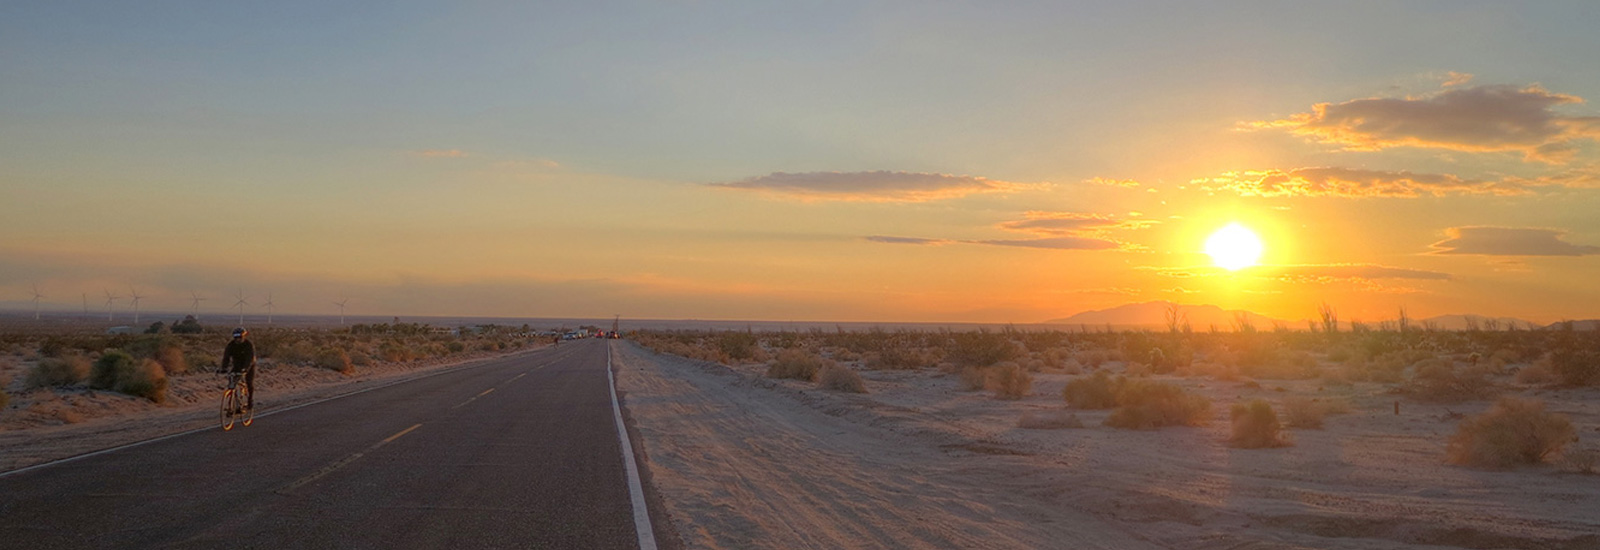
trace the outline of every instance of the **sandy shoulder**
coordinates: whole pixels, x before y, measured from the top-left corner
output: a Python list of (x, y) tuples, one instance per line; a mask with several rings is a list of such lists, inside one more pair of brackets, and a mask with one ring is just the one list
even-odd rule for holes
[[(1024, 410), (1061, 409), (1060, 390), (1067, 377), (1040, 376), (1030, 397), (1015, 402), (997, 401), (982, 392), (959, 392), (955, 381), (931, 371), (867, 371), (869, 396), (822, 391), (807, 383), (765, 379), (759, 366), (727, 366), (654, 353), (629, 342), (616, 344), (618, 383), (643, 442), (655, 485), (688, 548), (1172, 548), (1195, 549), (1340, 548), (1350, 549), (1449, 548), (1600, 549), (1600, 485), (1594, 478), (1541, 467), (1495, 473), (1443, 465), (1442, 446), (1454, 426), (1453, 413), (1477, 413), (1488, 404), (1441, 407), (1406, 404), (1403, 416), (1392, 415), (1392, 397), (1357, 386), (1347, 391), (1355, 412), (1329, 419), (1327, 430), (1295, 431), (1296, 447), (1243, 451), (1221, 444), (1228, 434), (1225, 405), (1209, 427), (1137, 432), (1101, 427), (1103, 412), (1079, 412), (1088, 429), (1022, 430), (1014, 424)], [(1245, 388), (1226, 382), (1182, 381), (1219, 402), (1316, 391), (1312, 388)], [(1595, 430), (1600, 421), (1588, 394), (1551, 396), (1585, 430)]]

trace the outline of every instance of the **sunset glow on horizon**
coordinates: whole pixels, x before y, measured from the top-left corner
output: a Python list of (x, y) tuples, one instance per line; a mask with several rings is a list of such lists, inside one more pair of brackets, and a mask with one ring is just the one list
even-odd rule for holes
[(549, 6), (500, 4), (328, 6), (319, 3), (138, 5), (23, 3), (0, 9), (0, 180), (0, 310), (68, 312), (125, 308), (133, 286), (149, 311), (228, 313), (238, 292), (256, 315), (270, 292), (277, 312), (333, 315), (347, 298), (349, 314), (844, 321), (1033, 323), (1135, 302), (1209, 304), (1292, 320), (1312, 318), (1323, 302), (1361, 319), (1470, 313), (1543, 322), (1600, 317), (1600, 112), (1593, 5), (1576, 1), (1510, 5), (1493, 2), (1370, 4), (808, 5), (724, 3)]

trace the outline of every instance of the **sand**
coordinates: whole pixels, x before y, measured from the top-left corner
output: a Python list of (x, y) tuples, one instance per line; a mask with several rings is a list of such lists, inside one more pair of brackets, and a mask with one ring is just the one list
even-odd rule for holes
[[(1600, 549), (1600, 476), (1570, 473), (1554, 465), (1488, 471), (1445, 465), (1443, 448), (1462, 416), (1487, 410), (1488, 401), (1446, 406), (1406, 402), (1373, 383), (1321, 389), (1316, 380), (1261, 384), (1165, 378), (1213, 398), (1216, 417), (1208, 427), (1131, 431), (1101, 427), (1104, 411), (1077, 411), (1086, 429), (1030, 430), (1015, 427), (1023, 412), (1063, 409), (1060, 391), (1071, 374), (1039, 374), (1031, 395), (1019, 401), (998, 401), (985, 392), (959, 390), (958, 380), (935, 371), (863, 371), (869, 395), (824, 391), (807, 382), (766, 379), (763, 365), (728, 366), (655, 353), (630, 342), (616, 345), (619, 388), (640, 435), (653, 481), (687, 548), (1172, 548), (1193, 549), (1342, 548), (1354, 549), (1437, 548)], [(1324, 430), (1294, 430), (1292, 447), (1249, 450), (1228, 448), (1227, 403), (1261, 397), (1277, 404), (1294, 394), (1346, 400), (1353, 412), (1328, 418)], [(1600, 392), (1589, 390), (1524, 390), (1571, 417), (1585, 440), (1595, 438), (1600, 424)]]

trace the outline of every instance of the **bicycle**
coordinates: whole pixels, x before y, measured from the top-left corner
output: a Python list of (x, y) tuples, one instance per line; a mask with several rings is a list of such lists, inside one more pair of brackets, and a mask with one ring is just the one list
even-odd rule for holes
[(221, 428), (225, 431), (231, 430), (236, 422), (248, 427), (253, 423), (254, 411), (253, 407), (246, 407), (250, 397), (251, 389), (243, 379), (244, 371), (231, 371), (226, 373), (227, 383), (221, 398), (220, 417)]

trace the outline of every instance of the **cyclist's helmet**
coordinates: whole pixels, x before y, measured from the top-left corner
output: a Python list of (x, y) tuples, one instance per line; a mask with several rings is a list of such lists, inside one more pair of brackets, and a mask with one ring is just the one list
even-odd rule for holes
[(241, 327), (237, 328), (232, 331), (232, 336), (235, 338), (240, 338), (246, 336), (248, 333), (247, 329)]

